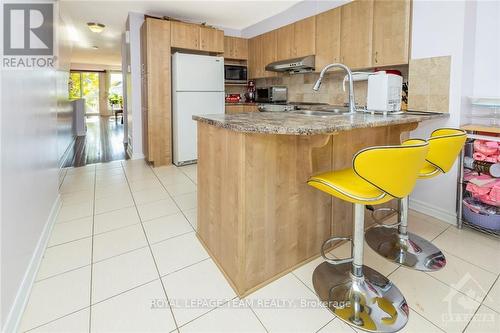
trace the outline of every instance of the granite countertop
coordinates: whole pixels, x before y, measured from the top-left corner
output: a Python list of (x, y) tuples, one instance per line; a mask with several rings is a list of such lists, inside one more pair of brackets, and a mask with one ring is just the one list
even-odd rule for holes
[(225, 102), (225, 105), (258, 105), (257, 103), (253, 102)]
[(315, 116), (299, 114), (288, 112), (247, 112), (249, 113), (228, 114), (194, 115), (192, 119), (217, 127), (239, 132), (252, 133), (298, 135), (306, 135), (327, 134), (361, 128), (380, 127), (384, 126), (420, 122), (431, 119), (448, 118), (449, 114), (434, 113), (424, 114), (420, 113), (416, 114), (412, 114), (408, 112), (398, 115), (374, 115), (366, 113), (357, 113), (353, 115), (345, 114), (322, 116)]

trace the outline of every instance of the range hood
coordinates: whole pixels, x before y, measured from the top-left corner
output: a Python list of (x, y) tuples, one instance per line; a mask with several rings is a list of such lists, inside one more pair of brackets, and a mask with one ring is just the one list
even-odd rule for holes
[(279, 61), (268, 64), (264, 69), (268, 71), (283, 72), (288, 72), (291, 74), (312, 72), (315, 68), (315, 58), (314, 54), (309, 56), (299, 58), (284, 60)]

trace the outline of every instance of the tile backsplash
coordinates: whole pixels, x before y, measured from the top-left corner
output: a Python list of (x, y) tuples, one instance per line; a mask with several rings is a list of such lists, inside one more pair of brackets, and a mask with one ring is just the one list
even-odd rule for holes
[(409, 85), (408, 102), (408, 108), (414, 110), (442, 112), (449, 112), (449, 96), (450, 76), (451, 56), (438, 57), (419, 59), (414, 59), (410, 60), (409, 69), (409, 79), (412, 85)]
[[(341, 105), (347, 102), (348, 98), (348, 85), (346, 82), (346, 92), (343, 91), (342, 82), (345, 75), (344, 71), (335, 71), (326, 74), (320, 90), (316, 92), (311, 89), (319, 76), (319, 73), (296, 74), (292, 75), (284, 73), (280, 73), (278, 77), (257, 79), (256, 82), (257, 87), (262, 87), (276, 85), (283, 85), (288, 87), (288, 102), (303, 102), (326, 103), (333, 105)], [(359, 81), (354, 83), (355, 100), (357, 105), (366, 106), (367, 90), (367, 81)], [(408, 73), (408, 66), (393, 68), (401, 71), (403, 75), (403, 81), (407, 81)]]

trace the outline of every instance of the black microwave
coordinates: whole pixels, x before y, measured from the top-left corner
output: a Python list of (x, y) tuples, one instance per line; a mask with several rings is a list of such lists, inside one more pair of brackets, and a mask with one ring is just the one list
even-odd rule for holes
[(247, 82), (247, 68), (246, 66), (234, 65), (225, 65), (224, 68), (224, 75), (225, 83), (237, 83), (246, 84)]

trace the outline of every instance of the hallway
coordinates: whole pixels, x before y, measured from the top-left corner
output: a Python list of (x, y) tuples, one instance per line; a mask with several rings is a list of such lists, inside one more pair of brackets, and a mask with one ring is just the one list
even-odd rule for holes
[(64, 167), (78, 167), (90, 164), (100, 163), (128, 159), (126, 152), (126, 144), (123, 143), (124, 133), (124, 126), (121, 122), (121, 118), (115, 119), (115, 116), (100, 116), (94, 115), (86, 117), (87, 135), (85, 136), (76, 137), (70, 157), (65, 161)]

